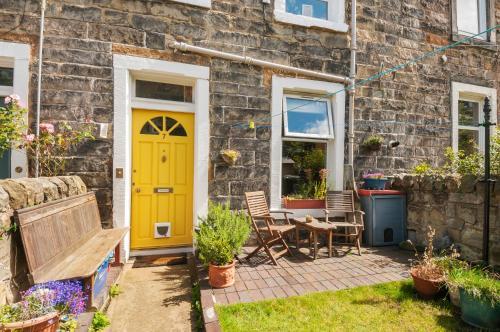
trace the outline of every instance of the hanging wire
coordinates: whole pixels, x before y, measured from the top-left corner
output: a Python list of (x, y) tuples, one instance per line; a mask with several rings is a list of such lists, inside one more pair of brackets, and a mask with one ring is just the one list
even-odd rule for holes
[(266, 120), (270, 120), (275, 117), (294, 110), (304, 107), (321, 100), (322, 99), (335, 96), (339, 93), (350, 90), (387, 75), (414, 64), (418, 63), (418, 62), (451, 48), (456, 47), (469, 41), (481, 35), (486, 34), (495, 29), (500, 28), (500, 24), (495, 26), (474, 35), (469, 36), (447, 45), (443, 46), (412, 59), (404, 63), (395, 66), (364, 79), (358, 81), (354, 84), (349, 85), (339, 90), (332, 93), (328, 93), (318, 97), (315, 99), (311, 99), (302, 104), (273, 115), (264, 118), (253, 120), (253, 119), (248, 122), (231, 124), (231, 127), (236, 126), (242, 127), (248, 125), (251, 129), (256, 128), (270, 127), (269, 123), (265, 125), (255, 125)]

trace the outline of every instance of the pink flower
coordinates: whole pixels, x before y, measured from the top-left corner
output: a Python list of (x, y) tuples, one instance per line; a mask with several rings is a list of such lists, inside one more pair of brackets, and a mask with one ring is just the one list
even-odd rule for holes
[(40, 123), (39, 127), (42, 132), (46, 132), (51, 134), (55, 132), (53, 124), (47, 123)]
[(8, 97), (5, 97), (4, 101), (5, 105), (7, 105), (11, 103), (12, 99), (10, 96), (6, 96)]
[(35, 139), (35, 135), (33, 134), (27, 134), (29, 135), (25, 135), (25, 140), (29, 142), (31, 142)]
[(15, 94), (13, 94), (9, 96), (12, 100), (12, 101), (16, 101), (19, 102), (20, 100), (20, 99), (19, 95)]

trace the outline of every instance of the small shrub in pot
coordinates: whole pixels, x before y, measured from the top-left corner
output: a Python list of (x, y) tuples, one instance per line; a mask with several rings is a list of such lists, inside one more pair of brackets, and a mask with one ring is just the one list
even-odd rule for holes
[(230, 286), (234, 283), (235, 265), (234, 258), (240, 251), (249, 236), (251, 231), (249, 219), (244, 213), (240, 212), (231, 211), (228, 204), (220, 204), (210, 203), (208, 213), (206, 218), (200, 218), (201, 223), (195, 237), (200, 260), (209, 266), (209, 282), (212, 287), (221, 288)]

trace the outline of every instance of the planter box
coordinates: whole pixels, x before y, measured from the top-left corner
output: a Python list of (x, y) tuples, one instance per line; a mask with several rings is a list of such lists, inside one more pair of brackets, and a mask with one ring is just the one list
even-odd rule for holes
[(364, 183), (363, 185), (363, 189), (379, 190), (383, 190), (385, 189), (385, 185), (388, 180), (386, 179), (375, 179), (365, 178), (364, 180), (363, 178)]
[(494, 331), (500, 331), (500, 303), (498, 303), (492, 307), (490, 303), (486, 300), (475, 298), (468, 294), (462, 289), (460, 289), (460, 304), (462, 312), (462, 320), (471, 325), (477, 327), (484, 329), (490, 329)]
[(325, 207), (325, 200), (323, 199), (285, 199), (287, 198), (283, 199), (283, 204), (284, 208), (289, 209), (324, 209)]

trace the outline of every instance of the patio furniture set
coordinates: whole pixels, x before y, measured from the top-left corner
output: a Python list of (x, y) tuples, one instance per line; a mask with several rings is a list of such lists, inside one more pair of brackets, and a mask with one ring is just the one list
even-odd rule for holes
[[(247, 206), (253, 229), (257, 235), (258, 246), (246, 258), (250, 258), (262, 250), (264, 250), (274, 264), (278, 266), (277, 259), (287, 253), (294, 256), (285, 240), (286, 237), (295, 236), (295, 248), (300, 249), (300, 230), (306, 230), (309, 234), (309, 249), (313, 259), (317, 259), (319, 235), (325, 233), (329, 257), (332, 257), (333, 245), (333, 237), (342, 237), (346, 241), (340, 244), (355, 246), (360, 256), (361, 254), (360, 247), (361, 237), (364, 226), (363, 218), (364, 212), (355, 209), (354, 202), (354, 194), (352, 190), (327, 192), (325, 201), (326, 205), (324, 221), (309, 217), (291, 217), (293, 212), (286, 210), (270, 210), (263, 191), (245, 193)], [(284, 218), (284, 223), (278, 223), (273, 214), (281, 214)], [(275, 253), (271, 248), (276, 245), (282, 245), (284, 249)], [(344, 221), (334, 221), (334, 218), (342, 218)]]

